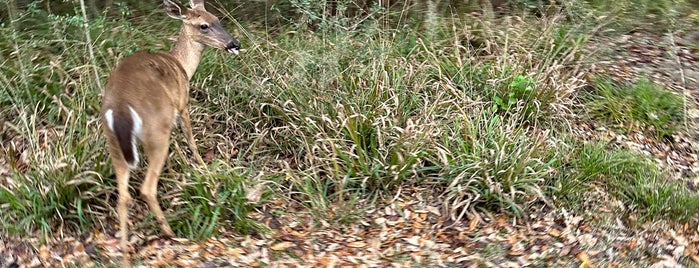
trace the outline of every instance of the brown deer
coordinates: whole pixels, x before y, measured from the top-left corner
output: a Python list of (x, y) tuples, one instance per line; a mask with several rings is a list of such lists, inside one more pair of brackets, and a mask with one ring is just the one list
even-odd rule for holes
[(177, 41), (169, 53), (156, 53), (140, 52), (127, 57), (112, 71), (105, 90), (101, 108), (103, 129), (107, 139), (113, 167), (117, 180), (119, 197), (117, 209), (121, 232), (120, 246), (124, 255), (123, 266), (128, 266), (128, 208), (132, 199), (128, 190), (130, 168), (135, 168), (139, 161), (136, 145), (140, 142), (148, 159), (149, 165), (140, 192), (158, 221), (164, 234), (171, 237), (175, 236), (159, 205), (157, 198), (157, 185), (161, 171), (167, 158), (170, 135), (178, 113), (183, 124), (189, 147), (193, 154), (200, 164), (204, 164), (195, 144), (188, 111), (189, 91), (189, 81), (199, 65), (203, 50), (207, 46), (225, 50), (238, 55), (241, 44), (226, 31), (215, 16), (205, 10), (203, 0), (190, 0), (191, 8), (187, 8), (181, 4), (170, 0), (163, 0), (164, 8), (169, 16), (182, 21), (182, 26)]

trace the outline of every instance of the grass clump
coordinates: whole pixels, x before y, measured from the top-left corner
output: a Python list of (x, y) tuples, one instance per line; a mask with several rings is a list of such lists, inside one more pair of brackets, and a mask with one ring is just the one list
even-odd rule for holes
[(602, 187), (629, 208), (642, 216), (642, 219), (649, 219), (667, 217), (675, 219), (688, 220), (692, 219), (699, 210), (699, 195), (690, 191), (681, 181), (668, 181), (655, 163), (646, 157), (625, 149), (610, 149), (599, 143), (584, 144), (573, 150), (570, 160), (570, 166), (560, 182), (558, 196), (574, 204), (578, 204), (582, 194), (588, 191), (593, 187)]
[(619, 84), (606, 79), (598, 79), (593, 84), (593, 91), (585, 97), (585, 105), (591, 115), (605, 120), (626, 131), (646, 129), (657, 138), (667, 138), (677, 132), (684, 119), (684, 103), (682, 97), (644, 79), (640, 80), (634, 84)]
[(439, 149), (443, 152), (444, 158), (438, 161), (444, 162), (443, 171), (435, 181), (445, 187), (443, 198), (453, 212), (462, 214), (475, 208), (485, 208), (508, 211), (514, 215), (522, 216), (527, 207), (535, 201), (548, 202), (545, 193), (546, 185), (555, 173), (552, 165), (555, 161), (555, 157), (549, 153), (547, 143), (548, 133), (526, 128), (514, 120), (501, 116), (489, 109), (485, 109), (472, 118), (462, 118), (452, 122), (449, 131), (444, 132), (444, 140)]
[(222, 227), (231, 229), (238, 232), (246, 233), (261, 228), (245, 216), (252, 210), (253, 205), (248, 203), (247, 193), (251, 185), (247, 185), (251, 179), (240, 172), (240, 168), (235, 168), (219, 160), (209, 166), (207, 171), (200, 174), (193, 173), (192, 178), (186, 180), (175, 190), (171, 191), (172, 208), (175, 212), (176, 218), (185, 220), (179, 220), (172, 226), (174, 231), (191, 239), (204, 239), (218, 234)]

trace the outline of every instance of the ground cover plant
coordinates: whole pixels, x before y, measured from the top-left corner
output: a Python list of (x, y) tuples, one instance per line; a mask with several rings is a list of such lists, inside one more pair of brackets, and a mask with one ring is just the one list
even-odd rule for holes
[[(289, 1), (243, 7), (240, 3), (208, 3), (245, 48), (238, 58), (207, 50), (192, 83), (191, 119), (205, 167), (193, 166), (182, 134), (174, 130), (170, 153), (158, 190), (162, 205), (176, 234), (193, 242), (231, 236), (270, 236), (280, 240), (268, 247), (302, 259), (309, 253), (295, 254), (292, 238), (275, 234), (278, 218), (308, 219), (309, 229), (338, 228), (351, 234), (352, 226), (390, 226), (373, 218), (413, 217), (396, 208), (416, 200), (427, 203), (423, 209), (440, 219), (419, 223), (432, 226), (473, 226), (469, 239), (477, 240), (488, 228), (473, 230), (481, 224), (564, 222), (540, 216), (553, 210), (582, 215), (594, 225), (600, 214), (630, 222), (636, 232), (648, 225), (696, 226), (699, 221), (699, 195), (696, 190), (699, 160), (675, 161), (678, 157), (697, 155), (696, 100), (688, 90), (696, 81), (697, 57), (682, 53), (675, 42), (675, 52), (653, 56), (690, 61), (682, 80), (669, 76), (672, 83), (642, 73), (620, 82), (607, 67), (622, 63), (603, 58), (615, 53), (606, 41), (642, 31), (684, 37), (691, 52), (691, 29), (699, 24), (692, 1), (623, 1), (611, 8), (606, 1), (467, 1), (400, 1), (387, 6), (369, 1)], [(126, 1), (99, 4), (5, 1), (0, 26), (0, 237), (16, 240), (32, 238), (33, 248), (58, 240), (98, 232), (114, 237), (116, 186), (98, 116), (104, 80), (119, 60), (139, 50), (167, 51), (179, 24), (165, 18), (157, 5)], [(140, 198), (134, 198), (131, 229), (145, 237), (158, 236), (157, 224)], [(686, 265), (698, 254), (688, 241), (675, 260)], [(507, 255), (508, 248), (478, 246), (471, 249), (484, 255)], [(132, 196), (137, 197), (144, 168), (132, 173)], [(415, 257), (396, 253), (396, 261)], [(667, 148), (673, 152), (657, 152), (648, 148)], [(587, 262), (575, 252), (577, 264)], [(474, 258), (455, 263), (487, 261)]]

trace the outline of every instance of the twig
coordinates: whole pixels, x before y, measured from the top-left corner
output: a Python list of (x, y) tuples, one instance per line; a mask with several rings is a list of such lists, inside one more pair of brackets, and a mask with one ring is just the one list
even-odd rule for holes
[(85, 5), (84, 0), (80, 0), (81, 11), (83, 18), (83, 26), (85, 30), (86, 41), (87, 43), (88, 53), (93, 69), (95, 80), (99, 90), (102, 91), (103, 89), (100, 79), (94, 55), (94, 51), (91, 37), (89, 29), (88, 19)]
[(680, 77), (681, 85), (683, 93), (684, 119), (685, 130), (689, 132), (688, 116), (689, 118), (688, 111), (688, 101), (689, 93), (687, 89), (686, 80), (684, 70), (679, 54), (680, 50), (678, 46), (675, 41), (674, 34), (671, 32), (669, 32), (670, 40), (672, 44), (674, 52), (675, 59), (679, 69), (680, 73)]

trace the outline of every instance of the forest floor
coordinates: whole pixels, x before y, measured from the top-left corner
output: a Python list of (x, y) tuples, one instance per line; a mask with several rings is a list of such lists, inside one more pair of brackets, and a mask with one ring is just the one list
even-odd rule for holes
[[(543, 203), (538, 209), (527, 212), (527, 219), (516, 220), (509, 216), (481, 213), (470, 213), (456, 220), (441, 213), (442, 209), (435, 196), (429, 195), (429, 189), (402, 188), (391, 202), (368, 207), (352, 222), (340, 225), (319, 221), (301, 206), (283, 198), (272, 199), (248, 216), (267, 227), (269, 232), (244, 235), (224, 230), (215, 238), (203, 241), (159, 238), (158, 233), (144, 234), (136, 227), (131, 237), (133, 265), (140, 267), (406, 267), (699, 267), (699, 227), (664, 221), (651, 222), (620, 216), (626, 205), (609, 196), (602, 187), (589, 194), (582, 214), (563, 208), (551, 208)], [(603, 137), (617, 145), (639, 151), (651, 156), (675, 179), (689, 180), (687, 187), (695, 189), (699, 183), (699, 136), (695, 125), (699, 117), (699, 58), (695, 40), (688, 37), (658, 35), (646, 32), (633, 32), (612, 40), (597, 39), (587, 48), (601, 52), (592, 72), (607, 74), (618, 80), (644, 75), (674, 91), (684, 95), (695, 104), (689, 105), (687, 130), (673, 137), (672, 141), (658, 141), (637, 133), (622, 135), (583, 120), (573, 126), (583, 140)], [(40, 242), (40, 238), (0, 240), (0, 267), (118, 267), (121, 253), (118, 247), (117, 226), (104, 226), (100, 229), (57, 241)]]

